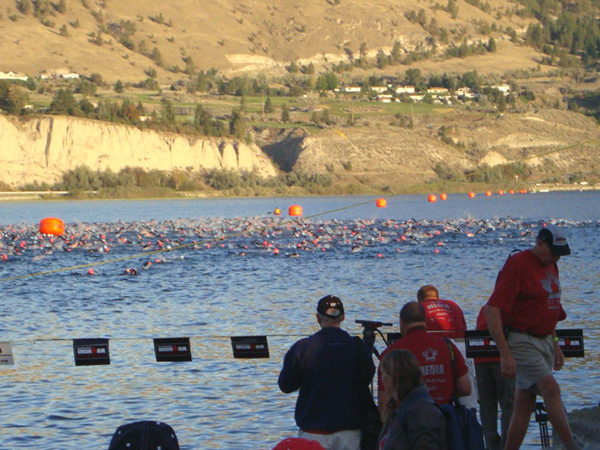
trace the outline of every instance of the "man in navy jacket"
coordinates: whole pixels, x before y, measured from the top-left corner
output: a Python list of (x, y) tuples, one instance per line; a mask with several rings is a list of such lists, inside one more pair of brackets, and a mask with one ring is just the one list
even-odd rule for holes
[(375, 371), (370, 349), (360, 340), (351, 336), (339, 326), (345, 317), (343, 304), (338, 297), (328, 295), (318, 301), (316, 319), (322, 329), (309, 337), (300, 340), (293, 345), (285, 356), (284, 363), (278, 382), (281, 392), (290, 393), (299, 389), (295, 412), (295, 420), (300, 429), (299, 437), (318, 441), (327, 450), (359, 450), (361, 434), (360, 429), (365, 419), (364, 393), (372, 379)]

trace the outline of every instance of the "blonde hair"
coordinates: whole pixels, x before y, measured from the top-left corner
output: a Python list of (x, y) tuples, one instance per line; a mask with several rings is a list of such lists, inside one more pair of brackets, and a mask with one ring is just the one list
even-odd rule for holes
[(423, 383), (421, 368), (415, 356), (408, 350), (399, 349), (391, 351), (385, 355), (381, 362), (381, 371), (391, 377), (397, 398), (390, 398), (386, 404), (382, 419), (384, 423), (389, 421), (400, 403), (405, 399), (408, 394)]

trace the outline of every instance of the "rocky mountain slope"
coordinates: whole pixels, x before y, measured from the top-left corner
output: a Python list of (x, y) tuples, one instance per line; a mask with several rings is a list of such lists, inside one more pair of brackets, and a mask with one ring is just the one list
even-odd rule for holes
[(249, 145), (232, 140), (200, 139), (173, 134), (144, 131), (134, 127), (60, 116), (35, 118), (24, 122), (13, 121), (0, 114), (0, 140), (2, 147), (0, 154), (0, 180), (10, 186), (20, 186), (26, 183), (39, 182), (53, 183), (60, 180), (63, 172), (84, 165), (94, 170), (110, 169), (115, 172), (126, 167), (137, 167), (147, 170), (173, 170), (230, 169), (242, 171), (255, 171), (262, 176), (268, 177), (276, 174), (275, 167), (256, 145)]
[[(463, 115), (461, 119), (451, 121), (442, 115), (433, 115), (418, 120), (413, 129), (385, 126), (331, 128), (310, 136), (302, 129), (264, 131), (257, 139), (261, 145), (240, 143), (236, 140), (200, 138), (143, 130), (133, 127), (67, 117), (43, 117), (19, 122), (0, 115), (0, 180), (13, 187), (37, 181), (51, 183), (59, 180), (63, 172), (84, 165), (96, 170), (110, 169), (116, 172), (125, 167), (139, 167), (145, 170), (174, 170), (231, 169), (241, 171), (254, 171), (264, 177), (274, 176), (282, 171), (303, 171), (307, 173), (331, 173), (343, 183), (365, 183), (383, 187), (405, 186), (437, 179), (440, 166), (458, 174), (484, 167), (517, 162), (527, 165), (536, 176), (597, 172), (600, 168), (600, 130), (594, 120), (569, 112), (550, 111), (497, 117)], [(442, 125), (445, 130), (445, 139), (439, 139)]]
[[(381, 186), (405, 186), (437, 179), (440, 166), (453, 173), (462, 173), (512, 163), (520, 163), (528, 167), (534, 179), (578, 173), (597, 173), (600, 168), (600, 130), (594, 120), (575, 113), (563, 111), (540, 111), (496, 117), (463, 114), (460, 118), (432, 115), (418, 120), (412, 130), (388, 126), (356, 128), (347, 127), (334, 129), (310, 136), (299, 130), (274, 138), (272, 143), (263, 147), (278, 165), (286, 170), (303, 170), (309, 173), (331, 172), (344, 179)], [(443, 126), (445, 139), (439, 137)]]

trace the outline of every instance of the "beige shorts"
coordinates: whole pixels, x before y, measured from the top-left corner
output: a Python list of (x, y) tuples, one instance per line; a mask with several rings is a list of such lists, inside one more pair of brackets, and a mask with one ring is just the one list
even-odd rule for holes
[(552, 374), (555, 359), (554, 346), (551, 335), (542, 338), (515, 331), (510, 331), (507, 341), (513, 358), (516, 364), (516, 388), (530, 391), (536, 394), (539, 394), (536, 384), (543, 379)]

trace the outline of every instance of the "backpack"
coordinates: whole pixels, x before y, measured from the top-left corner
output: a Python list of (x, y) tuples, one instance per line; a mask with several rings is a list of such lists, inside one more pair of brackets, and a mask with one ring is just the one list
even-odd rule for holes
[(485, 450), (481, 425), (477, 421), (475, 409), (469, 409), (457, 403), (440, 405), (434, 403), (429, 395), (425, 394), (421, 396), (413, 396), (408, 402), (400, 418), (401, 426), (406, 428), (407, 412), (411, 404), (422, 398), (426, 398), (436, 405), (444, 415), (445, 421), (448, 450)]
[(446, 430), (449, 450), (485, 450), (485, 446), (483, 438), (482, 428), (477, 419), (475, 409), (467, 408), (462, 405), (456, 403), (452, 404), (438, 405), (445, 418)]
[[(445, 419), (449, 450), (485, 450), (482, 428), (477, 419), (476, 410), (473, 408), (468, 408), (460, 404), (455, 392), (451, 404), (437, 405), (444, 415)], [(449, 339), (444, 338), (449, 349), (452, 365), (452, 372), (454, 377), (455, 369), (455, 361), (453, 348)]]

